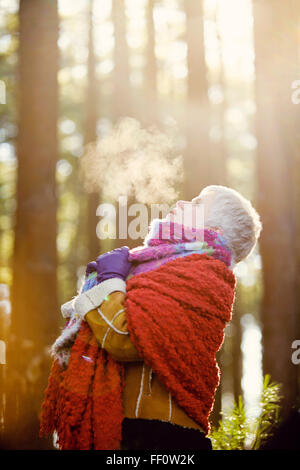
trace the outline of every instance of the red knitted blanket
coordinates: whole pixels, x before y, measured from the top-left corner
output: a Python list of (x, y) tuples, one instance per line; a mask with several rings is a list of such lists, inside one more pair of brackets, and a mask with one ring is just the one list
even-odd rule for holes
[(133, 277), (128, 281), (126, 306), (128, 329), (132, 340), (140, 354), (179, 404), (205, 431), (209, 432), (209, 414), (213, 406), (215, 392), (219, 382), (219, 370), (215, 357), (223, 342), (225, 325), (230, 319), (234, 299), (235, 277), (222, 261), (203, 255), (194, 254), (168, 263), (154, 271)]
[[(222, 261), (214, 259), (210, 256), (194, 254), (190, 256), (171, 261), (153, 271), (136, 275), (127, 282), (126, 310), (130, 337), (146, 364), (150, 366), (178, 403), (205, 431), (209, 431), (208, 417), (213, 405), (215, 391), (219, 381), (219, 370), (215, 357), (223, 342), (225, 325), (230, 319), (234, 297), (235, 277)], [(124, 385), (124, 372), (123, 365), (113, 360), (106, 352), (97, 346), (96, 341), (87, 324), (84, 322), (72, 348), (67, 369), (63, 369), (54, 361), (47, 388), (41, 416), (41, 436), (57, 431), (59, 448), (64, 449), (120, 449), (123, 416), (122, 405), (122, 392)]]

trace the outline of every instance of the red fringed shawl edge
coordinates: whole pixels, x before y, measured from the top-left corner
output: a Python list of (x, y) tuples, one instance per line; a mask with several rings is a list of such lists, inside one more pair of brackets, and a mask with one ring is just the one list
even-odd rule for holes
[(57, 444), (61, 450), (116, 450), (120, 449), (122, 433), (121, 429), (123, 420), (122, 395), (124, 384), (124, 370), (122, 365), (118, 363), (104, 350), (98, 347), (96, 339), (87, 323), (83, 322), (71, 351), (68, 367), (64, 369), (55, 359), (53, 362), (40, 417), (40, 437), (52, 434), (56, 431), (57, 435)]

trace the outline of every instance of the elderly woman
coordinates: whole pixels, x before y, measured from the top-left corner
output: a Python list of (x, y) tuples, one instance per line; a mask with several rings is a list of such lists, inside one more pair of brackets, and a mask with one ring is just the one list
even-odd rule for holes
[[(180, 201), (165, 219), (153, 221), (143, 246), (130, 251), (125, 247), (99, 256), (97, 261), (88, 265), (85, 284), (81, 292), (73, 301), (62, 307), (63, 315), (69, 318), (67, 326), (54, 345), (55, 358), (42, 412), (41, 425), (42, 435), (57, 431), (59, 447), (63, 449), (182, 449), (211, 450), (209, 418), (220, 374), (215, 355), (222, 345), (226, 323), (230, 320), (234, 298), (235, 280), (232, 270), (235, 264), (247, 257), (253, 249), (261, 231), (259, 216), (251, 204), (236, 191), (222, 186), (208, 186), (192, 202)], [(182, 225), (182, 211), (202, 203), (204, 211), (204, 227)]]

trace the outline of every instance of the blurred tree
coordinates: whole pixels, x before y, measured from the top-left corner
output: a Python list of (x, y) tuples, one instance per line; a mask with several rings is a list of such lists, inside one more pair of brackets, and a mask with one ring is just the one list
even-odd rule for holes
[(56, 208), (55, 175), (57, 152), (57, 79), (58, 57), (57, 48), (58, 30), (57, 1), (21, 0), (19, 10), (20, 32), (19, 59), (19, 118), (17, 206), (13, 268), (11, 332), (8, 348), (8, 375), (6, 398), (5, 431), (7, 447), (16, 449), (29, 448), (38, 448), (48, 444), (38, 439), (39, 422), (38, 417), (43, 391), (47, 381), (49, 360), (46, 348), (54, 339), (57, 329), (56, 268)]
[(147, 36), (146, 59), (146, 65), (144, 71), (144, 82), (145, 88), (144, 95), (146, 99), (146, 108), (142, 112), (148, 114), (147, 119), (148, 123), (153, 124), (157, 121), (157, 66), (155, 52), (155, 29), (153, 13), (154, 5), (155, 4), (154, 0), (148, 0), (146, 7)]
[(234, 399), (237, 403), (241, 394), (242, 396), (242, 389), (241, 385), (242, 377), (242, 353), (241, 349), (242, 333), (241, 325), (242, 309), (242, 295), (241, 290), (239, 285), (237, 285), (236, 296), (233, 311), (232, 319), (231, 323), (232, 333), (232, 363), (233, 385), (233, 391)]
[(5, 359), (6, 357), (6, 347), (9, 329), (10, 317), (9, 284), (11, 283), (12, 275), (11, 265), (13, 248), (15, 200), (16, 166), (15, 149), (16, 127), (15, 123), (16, 117), (16, 98), (15, 75), (18, 40), (18, 26), (17, 15), (15, 11), (6, 12), (6, 6), (1, 4), (0, 7), (0, 35), (4, 44), (0, 49), (0, 66), (1, 88), (5, 83), (5, 97), (1, 96), (0, 115), (0, 148), (5, 150), (1, 152), (0, 163), (0, 443), (3, 439), (4, 425), (5, 395), (6, 371)]
[[(217, 75), (212, 82), (211, 85), (218, 88), (220, 93), (223, 95), (221, 101), (211, 106), (211, 111), (212, 117), (210, 130), (213, 136), (212, 141), (209, 143), (210, 147), (210, 158), (213, 159), (213, 184), (229, 185), (229, 177), (227, 169), (227, 151), (225, 137), (225, 113), (227, 105), (226, 100), (226, 94), (227, 90), (223, 59), (222, 46), (222, 38), (220, 32), (220, 25), (218, 19), (220, 4), (216, 4), (215, 8), (209, 19), (213, 22), (215, 27), (218, 58), (218, 68)], [(237, 328), (239, 325), (237, 318), (236, 303), (235, 301), (234, 314), (231, 321), (233, 334), (230, 338), (225, 334), (224, 347), (226, 342), (230, 343), (231, 357), (232, 360), (229, 367), (222, 364), (222, 348), (217, 355), (217, 360), (221, 369), (220, 383), (216, 392), (214, 406), (210, 419), (213, 426), (217, 426), (222, 417), (222, 382), (225, 374), (234, 374), (233, 381), (233, 391), (236, 401), (239, 397), (235, 395), (239, 380), (241, 380), (241, 368), (235, 369), (235, 365), (240, 365), (241, 357), (237, 354), (241, 354), (240, 350), (240, 334), (235, 335), (235, 332), (241, 333)], [(240, 389), (242, 384), (239, 384)]]
[[(88, 68), (87, 81), (86, 104), (85, 142), (85, 146), (95, 142), (97, 138), (98, 100), (98, 83), (96, 75), (96, 61), (94, 47), (93, 9), (95, 1), (91, 0), (88, 7), (88, 13), (89, 17), (88, 22), (89, 26), (88, 39)], [(98, 221), (96, 214), (96, 212), (99, 202), (99, 194), (93, 192), (88, 194), (88, 221), (87, 225), (88, 233), (88, 254), (89, 260), (93, 260), (99, 255), (100, 247), (99, 239), (96, 234), (96, 228)]]
[[(222, 418), (221, 412), (222, 410), (222, 373), (221, 371), (220, 382), (218, 388), (217, 388), (214, 400), (213, 410), (211, 412), (209, 419), (211, 426), (212, 426), (216, 427), (219, 423)], [(216, 360), (221, 370), (222, 368), (221, 351), (219, 351), (216, 356)]]
[[(214, 19), (215, 23), (218, 47), (219, 63), (219, 73), (218, 80), (221, 94), (223, 95), (220, 102), (217, 107), (217, 131), (219, 134), (216, 140), (216, 145), (212, 148), (212, 152), (215, 154), (214, 159), (214, 168), (215, 184), (229, 185), (229, 177), (227, 169), (227, 153), (225, 133), (225, 115), (227, 106), (227, 102), (226, 98), (227, 92), (226, 80), (224, 66), (222, 47), (222, 38), (220, 32), (220, 25), (218, 21), (218, 11), (217, 9)], [(220, 4), (218, 4), (218, 9), (220, 8)], [(238, 399), (236, 399), (237, 403)]]
[(186, 122), (187, 134), (187, 148), (185, 158), (185, 180), (184, 197), (189, 200), (199, 193), (202, 187), (213, 182), (212, 177), (212, 170), (210, 150), (209, 131), (209, 111), (207, 73), (205, 61), (204, 35), (203, 16), (203, 4), (202, 0), (196, 1), (185, 0), (186, 22), (187, 58), (188, 68), (188, 97)]
[(5, 284), (0, 284), (0, 443), (3, 439), (4, 425), (5, 395), (6, 364), (6, 349), (7, 339), (9, 327), (10, 308), (11, 308), (9, 296), (9, 287)]
[(0, 35), (4, 43), (0, 49), (0, 74), (1, 80), (5, 85), (5, 103), (1, 102), (0, 107), (0, 148), (4, 150), (0, 159), (0, 252), (0, 282), (11, 284), (12, 276), (11, 263), (12, 265), (14, 215), (15, 211), (16, 171), (15, 144), (17, 130), (16, 127), (16, 70), (18, 39), (18, 24), (17, 13), (14, 11), (7, 11), (6, 5), (0, 4)]
[(275, 381), (282, 383), (284, 415), (294, 403), (298, 392), (297, 383), (297, 366), (291, 363), (291, 343), (300, 335), (295, 326), (299, 308), (297, 293), (295, 213), (293, 202), (293, 181), (292, 164), (295, 152), (296, 124), (298, 120), (295, 107), (291, 99), (291, 85), (297, 74), (298, 62), (297, 10), (292, 0), (272, 0), (263, 2), (255, 0), (253, 4), (256, 63), (257, 130), (258, 144), (257, 168), (258, 188), (258, 207), (263, 223), (263, 228), (260, 244), (263, 267), (263, 276), (264, 292), (261, 313), (263, 332), (263, 368), (265, 373), (269, 373)]
[[(88, 63), (88, 19), (87, 10), (90, 6), (88, 1), (74, 14), (65, 16), (61, 10), (60, 15), (59, 41), (60, 57), (59, 77), (65, 77), (60, 81), (59, 92), (59, 159), (57, 174), (58, 210), (57, 214), (58, 228), (57, 244), (58, 248), (58, 289), (59, 303), (63, 303), (69, 300), (75, 293), (78, 277), (83, 272), (78, 269), (89, 261), (88, 198), (80, 178), (80, 166), (86, 127), (87, 117), (86, 107)], [(79, 76), (75, 73), (79, 69), (83, 72)]]
[(125, 116), (130, 116), (132, 112), (132, 99), (130, 81), (129, 54), (126, 31), (125, 1), (120, 1), (118, 2), (112, 2), (112, 19), (114, 27), (115, 46), (114, 47), (114, 63), (113, 84), (114, 88), (113, 103), (113, 112), (114, 120), (117, 120)]
[[(114, 90), (112, 107), (113, 105), (113, 118), (115, 122), (127, 116), (134, 117), (134, 108), (132, 99), (133, 97), (130, 82), (129, 50), (127, 40), (126, 16), (125, 11), (125, 1), (118, 2), (112, 2), (112, 19), (114, 27), (115, 42), (114, 49), (114, 63), (113, 84)], [(132, 240), (130, 238), (124, 239), (119, 238), (120, 218), (120, 209), (115, 200), (116, 207), (117, 231), (117, 237), (114, 243), (114, 247), (117, 248), (126, 245), (132, 248), (136, 243)], [(128, 201), (128, 206), (135, 201), (131, 198)]]

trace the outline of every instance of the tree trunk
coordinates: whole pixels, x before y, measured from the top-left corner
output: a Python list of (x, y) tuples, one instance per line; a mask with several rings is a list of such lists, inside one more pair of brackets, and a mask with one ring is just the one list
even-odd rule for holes
[(58, 30), (57, 1), (21, 0), (19, 13), (20, 27), (19, 68), (19, 120), (17, 205), (13, 273), (11, 332), (8, 350), (8, 388), (6, 392), (6, 403), (5, 426), (7, 447), (17, 449), (45, 447), (45, 441), (39, 440), (38, 435), (40, 406), (49, 371), (49, 358), (46, 348), (54, 339), (57, 332), (58, 316), (56, 289), (56, 208), (55, 175), (57, 152), (57, 105), (58, 91), (57, 86), (58, 52), (57, 48)]
[(199, 194), (203, 187), (213, 182), (212, 177), (212, 167), (210, 161), (209, 120), (209, 107), (207, 90), (208, 86), (207, 82), (206, 71), (203, 26), (203, 8), (202, 1), (197, 1), (185, 0), (186, 22), (187, 55), (188, 69), (188, 97), (186, 123), (187, 127), (187, 147), (185, 159), (185, 182), (184, 197), (189, 200)]
[(157, 120), (157, 66), (155, 52), (155, 28), (153, 14), (154, 4), (155, 4), (154, 0), (148, 0), (146, 7), (147, 36), (146, 59), (146, 63), (144, 80), (145, 88), (144, 94), (146, 101), (144, 110), (141, 110), (142, 114), (147, 114), (147, 124), (153, 125)]
[[(85, 145), (87, 145), (96, 141), (97, 137), (98, 102), (99, 95), (98, 92), (98, 82), (96, 76), (96, 62), (94, 48), (93, 12), (94, 1), (90, 1), (89, 8), (89, 25), (88, 54), (88, 67), (87, 84), (86, 107)], [(89, 260), (94, 260), (99, 255), (100, 249), (100, 245), (99, 240), (96, 234), (96, 228), (98, 220), (96, 215), (96, 211), (99, 203), (99, 193), (88, 193), (88, 212), (87, 216), (88, 238), (88, 254)]]
[(115, 47), (114, 48), (114, 71), (113, 76), (114, 90), (113, 113), (115, 121), (120, 119), (121, 117), (130, 116), (132, 111), (130, 79), (129, 72), (129, 52), (126, 37), (126, 27), (125, 4), (124, 0), (116, 1), (112, 1), (112, 18), (114, 26)]
[(264, 295), (261, 310), (261, 317), (263, 329), (263, 371), (272, 375), (272, 379), (282, 383), (283, 409), (284, 415), (295, 403), (297, 392), (297, 366), (291, 362), (292, 342), (299, 337), (296, 327), (296, 319), (299, 306), (297, 306), (295, 216), (292, 191), (293, 175), (291, 169), (295, 151), (294, 144), (296, 137), (296, 118), (295, 114), (298, 110), (291, 100), (291, 85), (297, 74), (297, 23), (292, 1), (270, 0), (266, 1), (254, 1), (254, 31), (256, 58), (257, 135), (258, 139), (257, 169), (258, 185), (258, 209), (262, 217), (263, 227), (260, 244), (263, 266)]
[[(130, 82), (129, 51), (126, 36), (126, 25), (125, 2), (122, 0), (117, 2), (112, 2), (112, 16), (114, 27), (115, 42), (114, 53), (114, 72), (113, 76), (114, 86), (114, 92), (113, 111), (114, 121), (117, 122), (122, 118), (130, 116), (130, 117), (134, 117), (134, 107), (132, 99), (133, 97)], [(116, 208), (116, 221), (117, 237), (114, 241), (114, 248), (118, 248), (126, 245), (131, 248), (135, 245), (135, 241), (128, 238), (124, 239), (119, 238), (120, 228), (119, 218), (122, 211), (115, 200)], [(127, 203), (127, 208), (135, 201), (129, 195)], [(127, 216), (127, 226), (128, 224), (128, 214)]]
[(219, 84), (221, 91), (223, 94), (223, 101), (218, 105), (217, 112), (217, 123), (219, 134), (219, 140), (217, 141), (215, 146), (212, 146), (211, 151), (215, 154), (213, 159), (214, 163), (214, 170), (215, 184), (225, 185), (229, 185), (230, 178), (227, 169), (227, 161), (228, 155), (225, 136), (226, 129), (225, 128), (225, 115), (227, 107), (227, 85), (224, 66), (222, 46), (222, 38), (220, 32), (220, 26), (217, 19), (218, 11), (217, 9), (214, 19), (216, 25), (219, 59)]
[(239, 396), (242, 395), (242, 353), (241, 349), (242, 335), (241, 323), (242, 311), (241, 292), (238, 285), (237, 287), (236, 298), (234, 304), (233, 313), (231, 322), (232, 328), (232, 359), (233, 381), (233, 393), (235, 401), (238, 403)]

